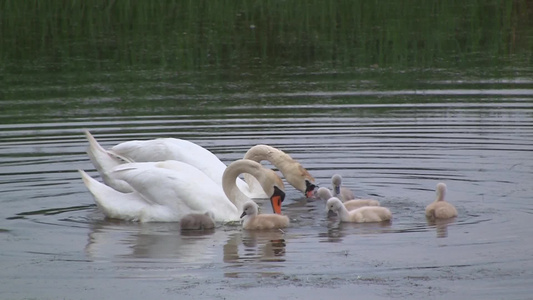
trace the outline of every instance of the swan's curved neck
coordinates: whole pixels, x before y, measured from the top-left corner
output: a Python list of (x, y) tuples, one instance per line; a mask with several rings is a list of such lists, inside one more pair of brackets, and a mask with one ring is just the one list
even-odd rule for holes
[(266, 190), (266, 186), (263, 185), (263, 182), (266, 182), (266, 176), (264, 171), (262, 165), (256, 162), (249, 160), (238, 160), (229, 165), (226, 169), (223, 174), (222, 181), (223, 190), (226, 195), (233, 203), (237, 207), (238, 211), (242, 211), (242, 208), (245, 202), (250, 199), (237, 187), (236, 182), (237, 177), (242, 173), (246, 173), (250, 174), (256, 178), (261, 184), (266, 193), (270, 196), (272, 195), (272, 191)]
[(263, 160), (267, 160), (279, 169), (279, 170), (284, 176), (287, 181), (297, 189), (305, 193), (315, 188), (314, 182), (315, 180), (307, 170), (301, 166), (301, 164), (295, 160), (289, 155), (282, 151), (273, 147), (266, 145), (256, 145), (248, 150), (243, 158), (259, 162)]
[(263, 160), (267, 160), (274, 165), (283, 172), (282, 169), (283, 165), (289, 162), (293, 161), (292, 157), (280, 150), (270, 146), (266, 145), (256, 145), (249, 149), (243, 158), (259, 162)]

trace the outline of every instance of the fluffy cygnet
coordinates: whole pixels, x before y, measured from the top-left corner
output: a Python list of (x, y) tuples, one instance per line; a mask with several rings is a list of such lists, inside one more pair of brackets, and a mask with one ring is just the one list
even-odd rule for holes
[(180, 221), (180, 226), (181, 230), (198, 230), (211, 229), (215, 228), (214, 216), (213, 212), (209, 211), (204, 214), (189, 214), (184, 216)]
[(457, 211), (455, 207), (444, 199), (446, 191), (446, 185), (443, 183), (438, 183), (436, 189), (436, 200), (427, 206), (425, 212), (426, 217), (431, 220), (440, 219), (446, 219), (458, 216), (457, 215)]
[(336, 212), (342, 222), (353, 222), (357, 223), (374, 222), (378, 222), (387, 221), (391, 219), (392, 215), (389, 209), (384, 207), (378, 206), (367, 206), (361, 207), (351, 211), (348, 211), (339, 198), (333, 197), (328, 200), (326, 205), (327, 211), (331, 211)]
[(334, 174), (331, 179), (333, 192), (333, 196), (338, 198), (342, 200), (344, 202), (350, 200), (355, 199), (355, 196), (353, 192), (348, 188), (342, 186), (342, 176), (338, 174)]
[(243, 212), (240, 218), (244, 218), (242, 225), (244, 229), (251, 230), (258, 230), (273, 229), (284, 228), (288, 226), (290, 222), (288, 217), (283, 215), (277, 214), (258, 214), (258, 208), (256, 203), (252, 201), (247, 201), (243, 206)]
[(326, 201), (332, 197), (333, 197), (332, 193), (331, 192), (328, 188), (324, 187), (319, 187), (316, 193), (318, 197), (322, 200)]
[[(352, 199), (354, 200), (350, 200), (343, 202), (343, 203), (347, 210), (349, 211), (365, 206), (380, 206), (380, 205), (379, 201), (371, 199)], [(332, 193), (329, 189), (324, 187), (320, 187), (317, 191), (317, 196), (321, 199), (325, 201), (326, 201), (333, 197)]]
[(379, 201), (371, 199), (352, 199), (354, 200), (349, 200), (343, 203), (347, 210), (351, 211), (365, 206), (380, 206), (380, 205)]

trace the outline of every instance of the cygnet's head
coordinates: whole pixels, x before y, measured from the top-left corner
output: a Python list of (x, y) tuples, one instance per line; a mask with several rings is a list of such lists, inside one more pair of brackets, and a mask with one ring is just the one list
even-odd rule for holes
[(340, 193), (340, 189), (342, 182), (342, 176), (338, 174), (334, 174), (331, 179), (333, 190), (335, 195), (339, 195)]
[(320, 187), (317, 191), (317, 196), (322, 200), (326, 201), (332, 197), (333, 197), (330, 190), (328, 188), (324, 187)]
[(242, 218), (247, 215), (248, 216), (253, 216), (258, 214), (258, 208), (256, 203), (252, 201), (247, 201), (243, 206), (243, 212), (240, 217), (241, 218)]
[(336, 213), (340, 210), (343, 205), (340, 199), (336, 197), (333, 197), (328, 200), (327, 199), (326, 208), (326, 212), (332, 211)]
[(334, 174), (331, 179), (333, 185), (338, 186), (340, 186), (342, 183), (342, 176), (339, 174)]

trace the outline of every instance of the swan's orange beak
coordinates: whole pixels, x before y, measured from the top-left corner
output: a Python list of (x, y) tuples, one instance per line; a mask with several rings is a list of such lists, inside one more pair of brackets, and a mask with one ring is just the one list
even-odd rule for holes
[(279, 214), (281, 214), (281, 202), (282, 204), (281, 196), (277, 195), (274, 195), (271, 199), (272, 206), (274, 213)]
[(273, 210), (273, 212), (277, 214), (281, 214), (281, 205), (284, 200), (285, 196), (285, 195), (284, 191), (283, 191), (276, 186), (274, 188), (274, 192), (272, 196), (270, 198)]

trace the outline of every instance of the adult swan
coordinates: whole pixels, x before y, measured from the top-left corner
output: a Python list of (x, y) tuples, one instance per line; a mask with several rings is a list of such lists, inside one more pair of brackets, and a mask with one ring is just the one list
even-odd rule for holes
[[(222, 186), (222, 175), (227, 166), (221, 161), (210, 151), (196, 144), (186, 140), (171, 138), (161, 138), (143, 141), (134, 140), (121, 143), (107, 150), (102, 147), (89, 131), (85, 130), (85, 135), (89, 143), (89, 147), (87, 152), (93, 164), (102, 177), (105, 183), (120, 191), (125, 192), (131, 191), (127, 186), (123, 186), (107, 176), (106, 172), (116, 166), (129, 162), (154, 162), (170, 160), (180, 161), (192, 165), (204, 173), (216, 183)], [(237, 185), (246, 195), (252, 198), (264, 198), (268, 197), (260, 187), (255, 186), (251, 191), (246, 183), (238, 177)]]
[[(222, 174), (227, 167), (212, 152), (190, 141), (173, 138), (161, 138), (141, 141), (137, 140), (124, 142), (114, 146), (108, 150), (103, 149), (89, 132), (85, 131), (86, 136), (90, 145), (88, 152), (91, 159), (105, 180), (104, 175), (93, 158), (96, 155), (103, 155), (109, 157), (114, 157), (116, 161), (115, 165), (125, 161), (146, 162), (151, 162), (169, 160), (175, 160), (184, 162), (194, 166), (209, 176), (214, 181), (221, 185)], [(289, 183), (308, 197), (312, 197), (315, 186), (315, 180), (303, 166), (283, 151), (267, 145), (256, 145), (248, 150), (244, 158), (260, 162), (265, 159), (279, 169)], [(237, 184), (240, 189), (251, 198), (262, 198), (267, 197), (256, 182), (245, 175), (245, 182), (237, 178)]]
[(108, 218), (145, 222), (171, 222), (178, 221), (184, 216), (191, 213), (202, 213), (209, 210), (213, 212), (216, 221), (228, 221), (239, 220), (245, 202), (250, 200), (236, 185), (236, 179), (242, 172), (252, 174), (260, 183), (266, 194), (269, 195), (274, 213), (281, 213), (281, 204), (285, 196), (283, 183), (276, 173), (251, 160), (243, 159), (234, 162), (227, 167), (223, 174), (222, 187), (209, 178), (206, 174), (191, 165), (177, 161), (170, 161), (139, 163), (128, 163), (117, 166), (107, 172), (107, 175), (130, 186), (133, 191), (124, 193), (116, 190), (94, 179), (81, 169), (79, 171), (86, 186), (93, 196), (97, 205)]

